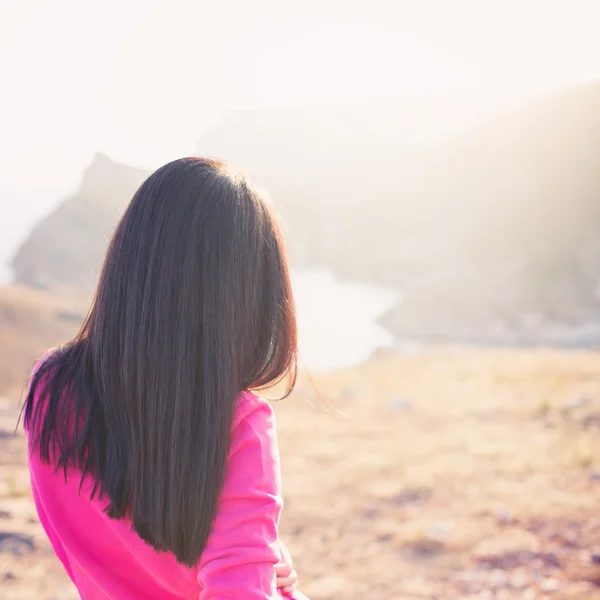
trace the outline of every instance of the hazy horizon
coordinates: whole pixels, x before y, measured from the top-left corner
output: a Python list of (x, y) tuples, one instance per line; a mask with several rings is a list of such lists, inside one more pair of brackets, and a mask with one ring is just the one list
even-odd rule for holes
[[(0, 178), (0, 211), (10, 211), (10, 224), (7, 220), (4, 227), (0, 227), (0, 283), (10, 278), (9, 264), (12, 257), (33, 227), (59, 206), (66, 199), (76, 191), (81, 182), (85, 170), (92, 162), (96, 155), (102, 154), (129, 167), (151, 170), (164, 163), (160, 161), (139, 162), (120, 158), (119, 154), (99, 149), (90, 149), (89, 154), (80, 156), (81, 162), (72, 167), (69, 177), (65, 177), (62, 182), (55, 181), (45, 187), (36, 181), (33, 186), (28, 185), (29, 181), (23, 181), (21, 186), (18, 181), (9, 181), (8, 187), (3, 186), (3, 182)], [(502, 114), (502, 112), (570, 88), (566, 86), (555, 89), (548, 89), (534, 95), (515, 98), (503, 105), (480, 106), (478, 111), (469, 112), (467, 102), (462, 106), (457, 101), (458, 109), (447, 118), (442, 117), (425, 132), (443, 137), (451, 132), (464, 129), (480, 120)], [(217, 117), (214, 122), (199, 131), (198, 135), (193, 136), (194, 142), (189, 149), (171, 157), (172, 158), (195, 154), (194, 147), (203, 134), (218, 124), (227, 113), (233, 111), (250, 111), (258, 109), (298, 108), (292, 104), (275, 106), (249, 107), (237, 109), (232, 108)], [(377, 106), (383, 103), (390, 104), (396, 99), (344, 102), (316, 102), (303, 105), (303, 107), (345, 106), (352, 105)], [(404, 97), (404, 101), (411, 101), (411, 97)]]
[[(151, 167), (192, 151), (199, 135), (230, 109), (385, 100), (400, 97), (446, 96), (482, 112), (600, 77), (600, 41), (596, 34), (600, 5), (592, 1), (560, 2), (492, 2), (484, 4), (466, 0), (452, 2), (372, 2), (368, 13), (357, 4), (333, 0), (323, 5), (308, 1), (291, 13), (272, 0), (259, 0), (250, 7), (240, 1), (204, 7), (182, 0), (166, 5), (156, 0), (96, 1), (59, 0), (51, 5), (40, 0), (6, 0), (0, 7), (0, 80), (7, 91), (0, 114), (0, 157), (4, 167), (0, 172), (0, 191), (19, 188), (27, 191), (68, 190), (94, 152), (102, 152), (123, 163)], [(36, 164), (36, 177), (31, 178), (31, 165)]]
[(293, 12), (270, 0), (255, 1), (251, 7), (240, 1), (204, 7), (182, 0), (166, 5), (156, 0), (98, 1), (60, 0), (51, 4), (36, 0), (7, 0), (0, 5), (0, 81), (6, 91), (0, 109), (0, 161), (0, 211), (9, 216), (0, 229), (0, 263), (5, 262), (33, 225), (73, 191), (96, 151), (129, 165), (152, 168), (175, 157), (191, 154), (200, 135), (230, 110), (332, 104), (390, 102), (398, 98), (446, 98), (453, 109), (439, 114), (430, 128), (441, 131), (556, 90), (600, 79), (600, 39), (596, 34), (600, 5), (592, 1), (543, 3), (537, 0), (479, 3), (467, 0), (452, 2), (372, 2), (368, 13), (358, 4), (336, 0), (323, 4), (307, 2)]

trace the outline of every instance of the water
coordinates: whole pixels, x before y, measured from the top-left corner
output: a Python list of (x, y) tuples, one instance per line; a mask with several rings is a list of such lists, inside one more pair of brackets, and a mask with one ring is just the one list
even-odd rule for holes
[[(367, 360), (377, 349), (392, 346), (395, 340), (390, 333), (377, 324), (378, 320), (399, 302), (397, 295), (387, 289), (356, 282), (344, 282), (337, 279), (330, 270), (323, 268), (291, 272), (297, 308), (301, 367), (313, 372), (323, 372), (357, 365)], [(11, 247), (0, 247), (0, 284), (9, 282), (12, 278), (9, 262), (24, 239), (17, 239)]]
[(400, 301), (397, 295), (387, 289), (356, 282), (340, 282), (328, 269), (311, 269), (306, 271), (295, 271), (292, 275), (293, 285), (297, 308), (300, 353), (303, 365), (311, 372), (332, 370), (357, 365), (368, 359), (376, 349), (393, 346), (395, 338), (376, 322)]

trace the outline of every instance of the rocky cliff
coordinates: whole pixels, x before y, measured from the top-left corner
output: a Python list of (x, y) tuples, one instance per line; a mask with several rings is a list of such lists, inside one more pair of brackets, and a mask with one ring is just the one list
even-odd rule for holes
[(88, 291), (94, 289), (100, 267), (107, 244), (122, 212), (136, 190), (149, 173), (120, 164), (101, 154), (97, 154), (83, 175), (79, 189), (73, 197), (67, 199), (47, 218), (37, 225), (16, 255), (13, 266), (16, 281), (35, 287), (50, 288), (60, 285), (74, 286)]
[[(287, 236), (294, 266), (329, 266), (341, 276), (385, 285), (401, 291), (405, 300), (385, 321), (398, 334), (429, 338), (501, 342), (551, 342), (600, 346), (600, 152), (600, 85), (573, 89), (513, 110), (434, 142), (422, 138), (432, 111), (427, 106), (418, 117), (401, 106), (283, 109), (231, 113), (198, 141), (198, 153), (225, 157), (245, 168), (267, 188), (289, 226)], [(120, 165), (98, 155), (83, 177), (80, 191), (34, 230), (14, 262), (17, 281), (42, 287), (65, 283), (92, 287), (105, 245), (121, 211), (147, 173)]]

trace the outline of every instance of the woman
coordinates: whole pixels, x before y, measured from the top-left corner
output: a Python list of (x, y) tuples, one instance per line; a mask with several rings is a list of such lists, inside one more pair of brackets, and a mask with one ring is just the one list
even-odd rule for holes
[(39, 516), (56, 553), (84, 599), (138, 600), (192, 598), (201, 600), (299, 598), (291, 565), (280, 565), (286, 554), (277, 533), (281, 504), (278, 450), (271, 406), (252, 391), (287, 378), (287, 396), (295, 383), (297, 347), (295, 311), (282, 238), (270, 207), (246, 179), (218, 161), (186, 157), (160, 168), (143, 183), (126, 211), (109, 246), (92, 308), (76, 338), (59, 350), (48, 353), (35, 368), (24, 408), (24, 421), (29, 443), (31, 483)]

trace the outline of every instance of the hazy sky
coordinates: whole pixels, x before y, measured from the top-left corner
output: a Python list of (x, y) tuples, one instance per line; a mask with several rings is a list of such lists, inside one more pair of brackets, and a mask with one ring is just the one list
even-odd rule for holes
[(124, 161), (151, 166), (192, 151), (200, 131), (229, 108), (342, 101), (440, 92), (473, 99), (483, 106), (600, 76), (600, 0), (410, 0), (319, 1), (247, 0), (210, 2), (198, 0), (0, 0), (0, 209), (20, 197), (29, 203), (73, 184), (95, 149)]

